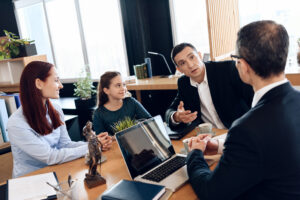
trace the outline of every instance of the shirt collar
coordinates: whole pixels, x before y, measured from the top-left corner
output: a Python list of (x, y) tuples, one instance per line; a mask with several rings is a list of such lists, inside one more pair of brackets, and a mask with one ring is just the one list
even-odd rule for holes
[(252, 107), (254, 107), (259, 101), (263, 96), (265, 94), (272, 89), (289, 81), (285, 78), (286, 79), (276, 82), (275, 82), (264, 87), (255, 92), (252, 103)]
[[(209, 82), (207, 81), (207, 77), (206, 68), (205, 69), (204, 80), (200, 83), (198, 83), (190, 78), (190, 84), (195, 87), (197, 87), (202, 84), (205, 83)], [(205, 65), (204, 66), (205, 68)]]

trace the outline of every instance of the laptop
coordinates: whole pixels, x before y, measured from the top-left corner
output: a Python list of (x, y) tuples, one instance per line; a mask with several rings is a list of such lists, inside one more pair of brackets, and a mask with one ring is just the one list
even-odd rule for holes
[(159, 115), (142, 122), (134, 126), (119, 132), (115, 136), (130, 175), (133, 180), (138, 181), (155, 184), (163, 185), (174, 192), (188, 180), (187, 170), (185, 162), (186, 156), (179, 154), (175, 154), (175, 152), (170, 139), (166, 131), (162, 118)]

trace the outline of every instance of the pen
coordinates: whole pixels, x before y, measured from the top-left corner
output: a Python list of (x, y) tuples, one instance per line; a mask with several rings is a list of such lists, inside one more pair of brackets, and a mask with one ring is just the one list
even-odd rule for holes
[(65, 192), (59, 189), (55, 186), (51, 184), (48, 182), (46, 182), (47, 184), (53, 188), (54, 188), (55, 191), (59, 192), (68, 197), (71, 199), (71, 196), (69, 195)]
[(71, 177), (70, 173), (68, 176), (68, 184), (70, 188), (72, 183)]
[(57, 199), (57, 195), (52, 195), (48, 196), (45, 198), (41, 200), (53, 200)]

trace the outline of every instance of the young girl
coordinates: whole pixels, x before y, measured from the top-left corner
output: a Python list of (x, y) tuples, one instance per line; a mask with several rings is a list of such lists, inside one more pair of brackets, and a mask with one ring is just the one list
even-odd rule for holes
[(50, 102), (50, 98), (56, 99), (59, 98), (59, 90), (63, 87), (60, 81), (54, 66), (49, 63), (39, 61), (35, 61), (28, 64), (24, 69), (21, 76), (20, 85), (20, 97), (22, 105), (17, 111), (12, 114), (8, 121), (7, 127), (13, 156), (13, 178), (18, 177), (46, 166), (70, 161), (86, 155), (87, 149), (87, 142), (72, 142), (68, 134), (64, 120), (64, 115), (60, 107)]
[(122, 80), (121, 76), (119, 72), (107, 72), (101, 76), (98, 88), (98, 108), (95, 110), (93, 122), (95, 131), (98, 134), (102, 132), (107, 132), (111, 135), (114, 135), (113, 125), (117, 122), (127, 117), (138, 120), (139, 119), (146, 119), (152, 117), (147, 111), (138, 101), (131, 97), (125, 97), (127, 90), (125, 83)]

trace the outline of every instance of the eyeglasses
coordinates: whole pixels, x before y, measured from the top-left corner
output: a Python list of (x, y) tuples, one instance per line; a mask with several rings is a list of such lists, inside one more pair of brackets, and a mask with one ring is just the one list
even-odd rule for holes
[(242, 57), (237, 55), (232, 54), (230, 55), (231, 59), (236, 61), (238, 59), (242, 59)]
[(244, 59), (247, 63), (251, 65), (251, 64), (248, 60), (243, 57), (237, 55), (231, 54), (230, 56), (232, 60), (234, 60), (236, 63), (238, 60), (239, 59)]

